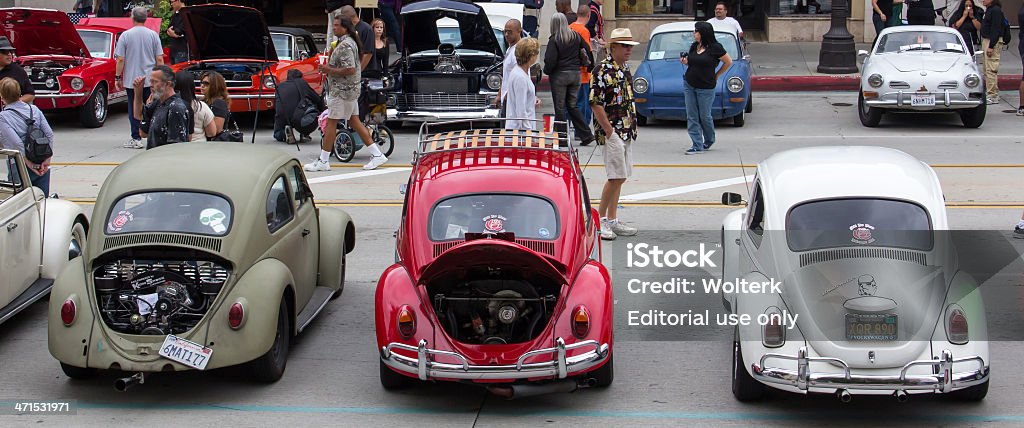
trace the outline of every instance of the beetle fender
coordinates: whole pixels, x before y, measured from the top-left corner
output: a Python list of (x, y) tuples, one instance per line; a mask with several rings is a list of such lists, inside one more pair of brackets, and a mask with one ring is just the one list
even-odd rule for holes
[[(242, 275), (216, 307), (211, 309), (211, 313), (207, 321), (209, 327), (206, 346), (213, 346), (214, 354), (209, 363), (208, 368), (224, 367), (244, 363), (260, 357), (270, 349), (274, 341), (276, 334), (279, 304), (286, 292), (291, 293), (290, 284), (294, 284), (293, 277), (287, 267), (277, 259), (264, 259), (254, 265)], [(231, 307), (236, 302), (243, 303), (244, 323), (236, 330), (231, 328), (228, 323), (228, 315)], [(292, 306), (291, 322), (292, 330), (291, 335), (295, 333), (294, 308)], [(294, 305), (293, 299), (288, 305)]]
[[(592, 261), (581, 269), (573, 284), (566, 293), (565, 304), (558, 317), (555, 330), (555, 337), (561, 337), (569, 344), (585, 340), (595, 340), (601, 343), (608, 343), (610, 348), (613, 348), (613, 328), (614, 322), (613, 303), (614, 299), (611, 278), (606, 268), (601, 264)], [(580, 306), (584, 306), (590, 314), (591, 323), (590, 330), (584, 338), (579, 339), (574, 336), (572, 330), (572, 319), (574, 310)], [(585, 348), (575, 352), (581, 353), (586, 352), (590, 348)]]
[[(981, 356), (986, 364), (990, 364), (988, 344), (989, 340), (986, 315), (980, 289), (971, 275), (963, 271), (958, 271), (952, 279), (940, 317), (937, 322), (933, 338), (933, 349), (932, 355), (938, 355), (944, 349), (950, 350), (954, 357), (972, 355)], [(949, 309), (952, 304), (958, 305), (968, 319), (968, 343), (961, 345), (956, 345), (949, 342), (947, 334)]]
[(338, 265), (342, 257), (342, 243), (344, 243), (344, 252), (351, 253), (355, 243), (355, 226), (349, 215), (341, 210), (327, 207), (319, 209), (319, 228), (320, 232), (319, 257), (319, 280), (318, 285), (337, 289), (343, 286), (340, 282)]
[[(87, 367), (87, 353), (84, 348), (91, 343), (91, 334), (96, 321), (94, 309), (96, 305), (92, 302), (87, 288), (86, 271), (83, 257), (78, 257), (66, 263), (54, 283), (50, 297), (48, 311), (48, 345), (50, 354), (58, 360), (67, 364), (78, 367)], [(64, 325), (61, 318), (61, 308), (65, 301), (70, 298), (76, 303), (76, 314), (74, 322), (69, 326)]]
[[(381, 275), (375, 294), (375, 325), (378, 348), (385, 346), (392, 342), (399, 342), (414, 346), (422, 339), (426, 339), (435, 349), (441, 344), (434, 344), (434, 329), (429, 316), (431, 309), (421, 302), (410, 276), (403, 266), (399, 264), (394, 264)], [(408, 339), (402, 338), (398, 332), (397, 323), (398, 310), (404, 305), (408, 305), (415, 316), (416, 330), (412, 337)]]
[[(72, 228), (76, 220), (80, 220), (87, 227), (87, 221), (80, 206), (71, 202), (52, 198), (46, 198), (43, 203), (44, 239), (42, 253), (42, 263), (41, 278), (56, 278), (68, 260), (68, 252)], [(85, 249), (85, 241), (80, 244)]]

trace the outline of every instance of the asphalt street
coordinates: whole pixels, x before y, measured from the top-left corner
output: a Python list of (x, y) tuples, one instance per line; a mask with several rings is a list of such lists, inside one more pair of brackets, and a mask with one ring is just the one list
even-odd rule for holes
[[(987, 400), (977, 404), (957, 403), (937, 397), (914, 397), (905, 404), (888, 397), (860, 398), (843, 405), (832, 396), (810, 397), (776, 393), (760, 404), (737, 403), (730, 391), (731, 332), (714, 331), (695, 341), (642, 341), (625, 337), (615, 342), (616, 381), (611, 387), (506, 402), (473, 385), (426, 384), (398, 392), (385, 392), (378, 383), (372, 297), (378, 276), (393, 260), (393, 234), (402, 212), (399, 185), (407, 181), (417, 128), (397, 129), (396, 149), (388, 165), (369, 175), (359, 168), (370, 156), (361, 150), (350, 165), (335, 162), (333, 171), (308, 174), (318, 202), (345, 208), (357, 222), (357, 246), (349, 258), (346, 290), (294, 344), (284, 378), (272, 385), (255, 384), (233, 370), (152, 375), (128, 393), (114, 391), (112, 376), (89, 381), (69, 381), (47, 350), (46, 302), (40, 302), (0, 327), (0, 401), (27, 399), (77, 400), (77, 416), (0, 416), (0, 426), (185, 426), (356, 426), (414, 424), (418, 426), (513, 426), (568, 425), (654, 426), (677, 425), (729, 426), (818, 424), (935, 426), (1024, 425), (1024, 372), (1017, 369), (1024, 341), (991, 341), (993, 379)], [(743, 128), (719, 123), (717, 143), (709, 153), (693, 157), (682, 154), (690, 144), (683, 122), (658, 122), (642, 128), (634, 147), (636, 174), (624, 187), (620, 217), (646, 231), (717, 231), (729, 209), (718, 204), (722, 191), (745, 193), (742, 177), (754, 174), (753, 165), (775, 152), (791, 148), (826, 145), (875, 145), (900, 149), (934, 166), (942, 183), (952, 228), (999, 231), (1007, 234), (1024, 209), (1020, 186), (1024, 179), (1024, 118), (1016, 117), (1017, 93), (1003, 92), (1003, 104), (991, 107), (981, 129), (964, 129), (955, 114), (887, 115), (879, 128), (863, 128), (856, 117), (856, 92), (806, 93), (758, 93)], [(116, 104), (105, 128), (82, 130), (70, 115), (50, 117), (57, 136), (51, 190), (92, 210), (91, 204), (110, 170), (140, 152), (120, 147), (128, 137), (125, 106)], [(578, 149), (592, 195), (598, 195), (604, 179), (601, 149), (590, 146)], [(289, 146), (273, 141), (266, 116), (255, 136), (255, 144), (272, 144), (308, 163), (319, 153), (316, 144)], [(1003, 278), (1008, 306), (1024, 307), (1023, 278)], [(605, 243), (606, 262), (613, 256), (613, 245)], [(541, 110), (550, 110), (550, 96), (546, 98)]]

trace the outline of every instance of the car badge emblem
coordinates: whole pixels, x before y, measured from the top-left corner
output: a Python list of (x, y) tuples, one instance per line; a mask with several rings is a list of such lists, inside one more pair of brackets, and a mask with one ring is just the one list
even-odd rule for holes
[(500, 215), (491, 215), (483, 218), (485, 232), (494, 233), (499, 233), (504, 231), (504, 224), (507, 220), (506, 218)]
[(928, 90), (923, 84), (918, 90), (918, 92), (927, 92)]
[(864, 245), (876, 242), (872, 235), (873, 231), (875, 228), (869, 224), (854, 224), (849, 227), (852, 233), (852, 237), (851, 242)]

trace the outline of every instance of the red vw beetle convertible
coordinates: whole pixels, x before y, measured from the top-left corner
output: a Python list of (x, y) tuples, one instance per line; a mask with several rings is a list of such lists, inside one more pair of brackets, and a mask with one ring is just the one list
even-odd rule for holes
[[(613, 336), (612, 291), (609, 273), (601, 262), (598, 216), (592, 207), (577, 159), (567, 140), (551, 133), (497, 129), (473, 129), (473, 120), (423, 125), (406, 194), (401, 225), (397, 233), (396, 263), (383, 272), (376, 289), (375, 312), (377, 343), (380, 354), (380, 379), (385, 390), (404, 386), (412, 380), (466, 381), (481, 384), (500, 396), (510, 397), (612, 384), (613, 378), (612, 347)], [(469, 131), (431, 132), (435, 129), (469, 124)]]

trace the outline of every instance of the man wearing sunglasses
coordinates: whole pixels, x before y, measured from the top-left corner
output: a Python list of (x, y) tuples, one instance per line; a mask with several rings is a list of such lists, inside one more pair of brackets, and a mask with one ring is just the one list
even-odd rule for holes
[(32, 85), (27, 74), (21, 66), (14, 62), (15, 56), (15, 49), (7, 37), (0, 36), (0, 81), (4, 78), (10, 78), (18, 82), (22, 95), (20, 100), (27, 103), (31, 103), (35, 97)]

